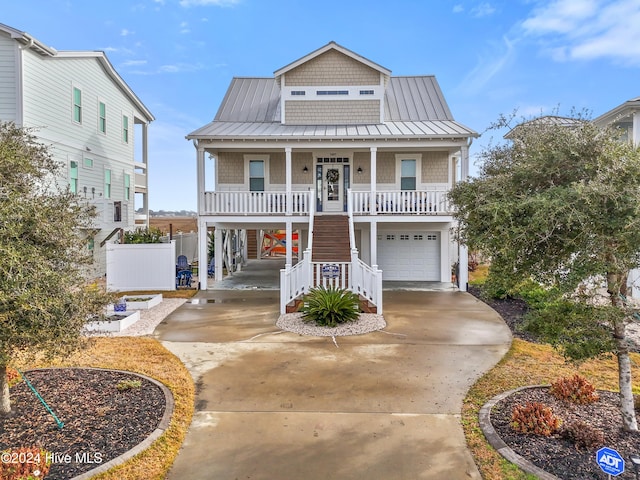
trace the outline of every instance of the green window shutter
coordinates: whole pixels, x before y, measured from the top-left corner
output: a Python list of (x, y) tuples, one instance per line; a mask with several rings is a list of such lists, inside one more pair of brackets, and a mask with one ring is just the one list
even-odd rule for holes
[(127, 116), (123, 116), (123, 142), (128, 144), (129, 140), (129, 125), (128, 118)]
[(70, 161), (70, 171), (69, 175), (70, 181), (70, 189), (71, 193), (76, 194), (78, 193), (78, 162), (74, 161)]
[(106, 133), (106, 106), (103, 102), (99, 102), (99, 131), (102, 133)]
[(125, 197), (126, 201), (130, 199), (130, 176), (129, 174), (125, 174), (124, 177)]

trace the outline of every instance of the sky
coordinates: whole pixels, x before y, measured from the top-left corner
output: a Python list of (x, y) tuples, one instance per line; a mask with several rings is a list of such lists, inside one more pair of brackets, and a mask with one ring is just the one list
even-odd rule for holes
[(569, 115), (572, 110), (586, 111), (594, 118), (640, 95), (640, 0), (325, 0), (321, 1), (291, 0), (0, 0), (0, 22), (27, 33), (57, 50), (103, 50), (117, 71), (157, 119), (149, 126), (149, 201), (151, 210), (196, 210), (196, 150), (184, 136), (213, 120), (233, 76), (271, 77), (275, 71), (333, 41), (392, 71), (392, 75), (435, 75), (455, 119), (481, 134), (470, 149), (473, 176), (479, 151), (502, 140), (503, 132), (486, 129), (501, 116), (517, 111), (518, 118), (549, 114)]

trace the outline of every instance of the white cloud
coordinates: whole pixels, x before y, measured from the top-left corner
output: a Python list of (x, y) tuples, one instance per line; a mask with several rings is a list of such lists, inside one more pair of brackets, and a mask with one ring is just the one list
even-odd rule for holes
[(455, 4), (452, 10), (453, 13), (461, 13), (464, 11), (464, 7), (462, 5), (458, 4)]
[(471, 15), (475, 17), (479, 17), (490, 16), (495, 12), (495, 8), (489, 3), (483, 2), (470, 10)]
[(477, 65), (464, 79), (460, 89), (472, 94), (481, 91), (489, 82), (493, 78), (501, 72), (513, 59), (516, 53), (514, 43), (506, 37), (503, 37), (503, 42), (492, 46), (492, 51), (479, 57)]
[(200, 6), (211, 6), (228, 7), (233, 6), (240, 3), (242, 0), (180, 0), (179, 4), (183, 7)]
[(120, 35), (123, 36), (128, 36), (133, 34), (136, 33), (127, 29), (122, 29)]
[(170, 64), (164, 65), (159, 68), (159, 73), (172, 73), (193, 72), (198, 71), (203, 68), (202, 64), (193, 64), (179, 63), (177, 64)]
[(148, 64), (146, 60), (129, 60), (124, 62), (121, 65), (124, 67), (135, 66), (144, 65)]
[(180, 23), (180, 33), (183, 34), (187, 34), (191, 32), (190, 28), (189, 27), (188, 22), (184, 21)]
[(532, 15), (521, 24), (526, 35), (538, 38), (545, 44), (545, 49), (550, 56), (558, 61), (579, 60), (610, 59), (620, 63), (640, 65), (640, 0), (555, 0), (533, 11)]

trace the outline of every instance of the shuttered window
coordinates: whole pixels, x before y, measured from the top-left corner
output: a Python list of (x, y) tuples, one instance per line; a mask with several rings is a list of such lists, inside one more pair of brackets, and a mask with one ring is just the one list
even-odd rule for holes
[(82, 123), (82, 94), (79, 88), (73, 87), (73, 120), (78, 123)]

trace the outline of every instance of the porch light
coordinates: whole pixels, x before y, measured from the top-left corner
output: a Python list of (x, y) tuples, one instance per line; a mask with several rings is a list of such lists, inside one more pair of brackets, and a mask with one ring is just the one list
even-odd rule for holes
[(361, 166), (359, 166), (357, 170), (358, 175), (359, 174), (362, 174), (363, 172), (363, 170)]
[(308, 172), (308, 167), (305, 165), (303, 169), (303, 172), (306, 173)]

